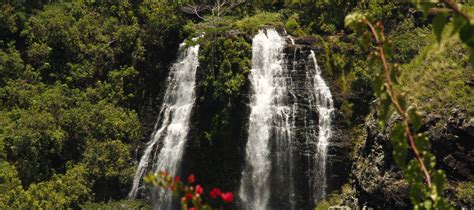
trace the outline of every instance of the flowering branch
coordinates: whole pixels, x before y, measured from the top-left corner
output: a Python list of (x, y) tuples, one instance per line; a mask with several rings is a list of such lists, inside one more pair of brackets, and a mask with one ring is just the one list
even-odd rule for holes
[(166, 172), (159, 172), (155, 175), (151, 174), (144, 178), (145, 182), (150, 183), (156, 186), (171, 190), (174, 195), (179, 195), (181, 198), (181, 205), (183, 210), (210, 210), (214, 208), (210, 205), (205, 203), (204, 200), (212, 200), (218, 203), (221, 207), (226, 204), (230, 203), (234, 200), (234, 196), (232, 192), (223, 192), (218, 188), (213, 188), (209, 193), (210, 198), (207, 198), (204, 192), (204, 188), (198, 184), (193, 186), (196, 180), (193, 174), (189, 175), (187, 179), (187, 185), (182, 181), (179, 176), (172, 177)]

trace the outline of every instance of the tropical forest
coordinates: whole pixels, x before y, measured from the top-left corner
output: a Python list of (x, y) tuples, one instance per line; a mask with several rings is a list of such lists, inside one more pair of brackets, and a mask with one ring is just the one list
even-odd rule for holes
[(54, 209), (221, 210), (225, 209), (246, 210), (387, 210), (398, 209), (435, 210), (474, 210), (474, 0), (202, 0), (0, 0), (0, 209)]

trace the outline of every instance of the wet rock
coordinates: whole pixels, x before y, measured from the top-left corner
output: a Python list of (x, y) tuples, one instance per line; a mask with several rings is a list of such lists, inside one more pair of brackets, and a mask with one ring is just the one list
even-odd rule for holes
[(321, 43), (322, 40), (319, 38), (313, 36), (310, 36), (306, 37), (299, 37), (294, 39), (294, 40), (296, 44), (307, 45), (311, 45), (315, 43)]
[(353, 179), (354, 183), (353, 186), (356, 190), (357, 204), (351, 204), (359, 207), (365, 205), (377, 209), (404, 209), (409, 208), (408, 191), (407, 183), (402, 178), (402, 173), (394, 163), (392, 155), (392, 148), (388, 138), (388, 133), (380, 130), (378, 126), (373, 114), (366, 123), (366, 129), (362, 146), (356, 150), (355, 159), (352, 168)]
[(439, 166), (446, 171), (449, 179), (467, 181), (474, 181), (474, 118), (469, 116), (466, 110), (459, 109), (453, 109), (447, 120), (440, 120), (435, 124), (430, 125), (428, 128), (428, 134), (431, 141), (434, 154), (438, 157), (437, 161)]
[[(355, 198), (347, 198), (348, 202), (352, 202), (352, 206), (359, 206), (366, 205), (378, 209), (403, 209), (410, 208), (410, 202), (408, 198), (408, 187), (406, 183), (403, 179), (403, 175), (394, 161), (392, 155), (392, 148), (388, 138), (390, 128), (394, 121), (399, 120), (393, 116), (384, 130), (377, 128), (374, 113), (366, 121), (366, 129), (363, 144), (360, 148), (356, 148), (355, 160), (352, 167), (354, 195)], [(461, 181), (474, 181), (474, 137), (473, 133), (474, 123), (474, 119), (470, 117), (467, 111), (460, 109), (453, 109), (448, 116), (437, 113), (424, 114), (424, 120), (420, 131), (427, 133), (431, 142), (432, 151), (437, 158), (437, 166), (445, 171), (448, 176), (448, 181), (452, 182)], [(453, 189), (448, 188), (447, 197), (454, 197)]]

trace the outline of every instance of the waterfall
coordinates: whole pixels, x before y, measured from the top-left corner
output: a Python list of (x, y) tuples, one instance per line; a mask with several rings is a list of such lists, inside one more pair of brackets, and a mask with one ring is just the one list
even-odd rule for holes
[[(179, 169), (187, 137), (190, 116), (195, 100), (195, 95), (194, 91), (196, 70), (198, 66), (198, 57), (199, 45), (185, 47), (185, 43), (181, 43), (179, 51), (179, 56), (176, 62), (171, 67), (167, 81), (167, 87), (154, 131), (140, 160), (133, 182), (132, 188), (128, 195), (131, 200), (136, 197), (143, 176), (145, 172), (151, 169), (155, 172), (162, 171), (166, 171), (172, 175), (176, 175)], [(171, 209), (171, 193), (161, 189), (157, 189), (157, 199), (155, 202), (158, 209)]]
[[(284, 61), (284, 57), (283, 50), (286, 45), (285, 39), (281, 36), (273, 29), (266, 29), (266, 33), (262, 30), (253, 38), (252, 45), (252, 67), (250, 75), (250, 80), (252, 92), (250, 105), (251, 111), (249, 119), (248, 140), (246, 147), (246, 164), (242, 173), (239, 195), (244, 209), (267, 209), (270, 198), (279, 193), (270, 193), (271, 190), (270, 185), (286, 189), (278, 189), (284, 194), (288, 195), (290, 186), (284, 186), (283, 183), (287, 183), (291, 184), (291, 167), (291, 144), (292, 108), (288, 102), (288, 87), (289, 79), (288, 70), (283, 67)], [(290, 202), (288, 197), (285, 202)]]
[(320, 201), (326, 197), (327, 179), (326, 169), (327, 155), (327, 149), (332, 133), (331, 122), (331, 118), (334, 112), (332, 95), (329, 88), (321, 76), (321, 70), (317, 63), (314, 51), (311, 50), (310, 56), (314, 66), (310, 72), (310, 80), (312, 84), (313, 91), (312, 92), (312, 100), (314, 100), (319, 117), (319, 131), (317, 145), (317, 151), (314, 164), (315, 168), (315, 173), (310, 181), (311, 186), (315, 202)]

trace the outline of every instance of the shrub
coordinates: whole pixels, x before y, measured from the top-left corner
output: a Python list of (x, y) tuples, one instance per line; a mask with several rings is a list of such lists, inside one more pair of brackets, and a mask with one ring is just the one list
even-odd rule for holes
[(462, 182), (458, 183), (456, 190), (456, 194), (459, 200), (464, 204), (470, 207), (474, 206), (474, 182), (466, 181), (467, 182)]

